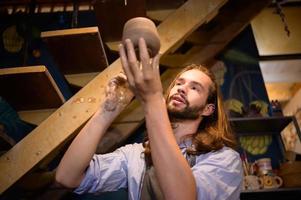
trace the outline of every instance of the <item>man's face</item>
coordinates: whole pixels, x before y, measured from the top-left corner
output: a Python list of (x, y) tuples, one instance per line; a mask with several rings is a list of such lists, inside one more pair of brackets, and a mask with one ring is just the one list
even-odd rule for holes
[(181, 74), (179, 78), (176, 80), (175, 84), (171, 90), (167, 99), (167, 105), (168, 111), (170, 116), (179, 119), (197, 119), (201, 116), (206, 105), (206, 101), (209, 93), (209, 89), (212, 82), (210, 78), (204, 73), (197, 69), (193, 69), (185, 72)]

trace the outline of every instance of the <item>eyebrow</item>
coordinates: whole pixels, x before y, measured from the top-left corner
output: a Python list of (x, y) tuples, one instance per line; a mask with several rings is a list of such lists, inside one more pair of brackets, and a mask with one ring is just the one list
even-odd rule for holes
[[(204, 86), (200, 83), (196, 81), (191, 81), (192, 84), (200, 86), (203, 90), (205, 90)], [(185, 81), (187, 80), (183, 78), (179, 78), (175, 81)]]

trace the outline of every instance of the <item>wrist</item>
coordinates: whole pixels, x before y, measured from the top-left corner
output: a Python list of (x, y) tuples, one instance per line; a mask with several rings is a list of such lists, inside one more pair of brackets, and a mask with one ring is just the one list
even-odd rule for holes
[(165, 107), (165, 101), (164, 97), (162, 93), (156, 93), (158, 94), (154, 94), (147, 97), (143, 103), (143, 105), (142, 105), (144, 109), (145, 113), (147, 113), (149, 111), (154, 111), (154, 108), (158, 108), (159, 105), (164, 105)]
[(117, 110), (111, 111), (109, 111), (105, 110), (102, 106), (101, 108), (97, 110), (95, 114), (94, 113), (93, 118), (99, 123), (104, 124), (108, 124), (109, 127), (111, 123), (112, 123), (119, 113)]

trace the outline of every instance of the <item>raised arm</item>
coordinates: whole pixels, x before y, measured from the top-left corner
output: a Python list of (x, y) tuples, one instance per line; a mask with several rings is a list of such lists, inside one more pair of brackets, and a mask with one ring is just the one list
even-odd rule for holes
[(140, 38), (139, 42), (140, 62), (137, 61), (133, 45), (130, 40), (126, 40), (125, 47), (120, 45), (119, 50), (122, 63), (125, 72), (130, 86), (137, 98), (141, 101), (145, 114), (146, 124), (152, 153), (152, 157), (158, 180), (165, 198), (166, 199), (196, 199), (196, 184), (191, 170), (187, 162), (183, 156), (179, 148), (176, 140), (172, 131), (171, 125), (168, 117), (166, 105), (163, 96), (159, 70), (159, 55), (150, 60), (144, 39)]
[(71, 188), (78, 187), (84, 177), (86, 168), (87, 168), (95, 152), (97, 147), (103, 136), (115, 118), (130, 100), (133, 94), (128, 94), (122, 93), (126, 96), (120, 96), (121, 90), (125, 90), (126, 86), (126, 80), (124, 75), (119, 75), (111, 80), (108, 85), (106, 91), (106, 99), (104, 103), (97, 111), (88, 122), (75, 138), (64, 155), (57, 169), (55, 178), (58, 183), (66, 187)]

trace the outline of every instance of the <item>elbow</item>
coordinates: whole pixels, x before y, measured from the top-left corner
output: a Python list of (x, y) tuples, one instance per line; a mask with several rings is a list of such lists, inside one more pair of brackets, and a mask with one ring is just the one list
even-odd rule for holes
[(61, 187), (70, 188), (68, 189), (73, 189), (79, 186), (80, 185), (80, 181), (76, 181), (76, 180), (69, 177), (68, 176), (57, 171), (55, 174), (55, 183)]

